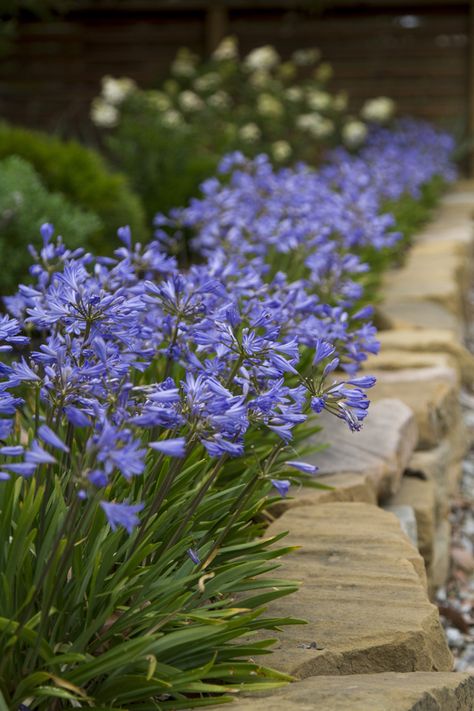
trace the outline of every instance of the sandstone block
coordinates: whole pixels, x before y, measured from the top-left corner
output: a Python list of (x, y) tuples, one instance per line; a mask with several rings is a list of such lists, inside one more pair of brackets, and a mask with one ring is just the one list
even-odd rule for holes
[(461, 374), (463, 383), (467, 386), (472, 388), (474, 384), (474, 357), (453, 334), (448, 331), (438, 328), (426, 328), (419, 330), (409, 330), (383, 331), (379, 332), (378, 337), (381, 343), (381, 351), (393, 350), (420, 353), (445, 353), (454, 358)]
[(301, 587), (296, 594), (273, 602), (270, 609), (272, 617), (297, 615), (309, 624), (288, 627), (278, 634), (278, 642), (273, 653), (265, 657), (266, 664), (301, 678), (315, 675), (365, 673), (392, 671), (451, 670), (452, 662), (436, 608), (429, 603), (425, 587), (425, 573), (423, 561), (402, 531), (395, 516), (372, 505), (359, 503), (330, 503), (323, 506), (306, 506), (289, 510), (269, 527), (269, 535), (290, 530), (286, 543), (302, 547), (282, 560), (281, 576), (301, 580)]
[(277, 517), (290, 508), (303, 506), (336, 502), (361, 502), (377, 504), (377, 493), (374, 482), (369, 475), (363, 472), (357, 473), (342, 473), (328, 475), (321, 478), (322, 483), (331, 489), (318, 489), (304, 486), (298, 489), (291, 489), (291, 496), (282, 499), (272, 506), (271, 513)]
[(435, 522), (436, 508), (435, 486), (432, 480), (425, 480), (415, 477), (404, 476), (399, 490), (388, 502), (390, 506), (411, 506), (414, 510), (417, 526), (418, 548), (425, 561), (428, 571), (432, 562), (434, 543), (436, 520)]
[(407, 473), (413, 475), (420, 476), (433, 482), (435, 490), (436, 508), (436, 520), (441, 520), (447, 515), (449, 508), (449, 485), (450, 469), (452, 461), (452, 454), (451, 445), (448, 439), (444, 439), (438, 446), (428, 450), (414, 452), (407, 467)]
[(440, 329), (445, 330), (461, 343), (463, 336), (463, 326), (460, 317), (452, 313), (444, 306), (433, 301), (423, 300), (416, 301), (400, 296), (399, 298), (387, 297), (378, 308), (383, 323), (387, 324), (388, 328), (406, 330)]
[(378, 380), (371, 392), (371, 399), (375, 401), (387, 398), (399, 398), (415, 413), (419, 434), (418, 449), (428, 449), (436, 446), (442, 438), (448, 434), (461, 419), (461, 412), (458, 396), (457, 377), (452, 368), (431, 367), (429, 368), (418, 368), (392, 372), (384, 371), (372, 371)]
[[(454, 356), (450, 354), (441, 352), (421, 352), (391, 349), (383, 347), (381, 352), (376, 355), (370, 355), (366, 361), (362, 364), (362, 369), (367, 372), (378, 371), (388, 371), (390, 372), (408, 369), (427, 368), (450, 368), (454, 370), (456, 374), (458, 384), (461, 385), (461, 374), (456, 360)], [(399, 333), (396, 331), (389, 333)]]
[(474, 676), (467, 673), (443, 673), (415, 672), (405, 673), (355, 674), (342, 677), (326, 676), (312, 677), (286, 686), (281, 689), (264, 695), (238, 698), (234, 706), (239, 711), (320, 711), (471, 711), (474, 707)]
[(363, 479), (368, 478), (373, 484), (378, 496), (387, 496), (397, 490), (402, 474), (410, 459), (417, 442), (417, 426), (412, 412), (401, 400), (378, 398), (377, 402), (372, 404), (367, 418), (361, 431), (356, 433), (351, 432), (345, 423), (324, 412), (320, 421), (324, 431), (317, 434), (317, 441), (326, 443), (330, 446), (323, 451), (315, 453), (310, 460), (319, 467), (320, 482), (326, 483), (327, 477), (341, 474), (355, 476)]
[(448, 519), (444, 519), (438, 523), (435, 533), (432, 563), (428, 573), (428, 580), (430, 596), (433, 597), (437, 589), (445, 585), (449, 576), (451, 553), (451, 525)]
[[(383, 289), (384, 301), (391, 302), (404, 301), (410, 301), (414, 304), (421, 302), (431, 302), (438, 304), (457, 317), (462, 317), (463, 311), (463, 286), (465, 282), (465, 258), (453, 249), (433, 249), (432, 244), (420, 246), (415, 245), (410, 252), (405, 267), (388, 271), (383, 282)], [(450, 243), (444, 242), (443, 247)]]
[(418, 549), (418, 542), (417, 523), (413, 507), (409, 505), (384, 505), (383, 509), (395, 515), (399, 522), (402, 530), (414, 546)]

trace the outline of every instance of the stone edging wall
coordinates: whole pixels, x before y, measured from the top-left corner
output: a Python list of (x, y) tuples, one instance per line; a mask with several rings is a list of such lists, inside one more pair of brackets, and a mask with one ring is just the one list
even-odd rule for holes
[(271, 709), (378, 711), (471, 711), (474, 707), (474, 676), (452, 673), (452, 661), (436, 607), (429, 601), (437, 587), (445, 583), (449, 570), (449, 499), (458, 489), (463, 458), (474, 435), (464, 425), (459, 399), (461, 387), (474, 388), (474, 358), (463, 345), (465, 320), (472, 318), (469, 290), (474, 270), (474, 182), (459, 182), (445, 197), (433, 221), (419, 234), (402, 267), (386, 275), (379, 319), (389, 327), (380, 334), (382, 353), (366, 362), (365, 369), (377, 375), (370, 412), (362, 433), (353, 434), (332, 418), (323, 418), (323, 440), (334, 446), (314, 457), (323, 482), (335, 487), (330, 491), (302, 489), (278, 507), (269, 535), (289, 530), (285, 543), (301, 547), (282, 559), (281, 576), (301, 581), (299, 592), (271, 604), (268, 615), (303, 617), (309, 624), (287, 627), (281, 632), (274, 652), (264, 658), (264, 663), (302, 680), (268, 696), (238, 699), (237, 708), (256, 710)]

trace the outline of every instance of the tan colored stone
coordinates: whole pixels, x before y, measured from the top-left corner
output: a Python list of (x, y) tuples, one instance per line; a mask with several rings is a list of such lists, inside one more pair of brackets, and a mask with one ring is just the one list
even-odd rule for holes
[(299, 681), (264, 695), (245, 696), (237, 699), (233, 706), (238, 711), (472, 711), (474, 707), (474, 676), (467, 673), (453, 673), (412, 672), (405, 673), (354, 674), (342, 677), (328, 676), (318, 676)]
[[(463, 311), (463, 290), (465, 282), (465, 257), (456, 252), (455, 248), (447, 249), (440, 249), (439, 243), (437, 251), (430, 243), (420, 246), (414, 246), (410, 252), (406, 263), (402, 268), (391, 270), (385, 275), (382, 288), (384, 302), (409, 301), (415, 304), (419, 302), (432, 302), (438, 304), (457, 317), (462, 317)], [(449, 243), (444, 242), (442, 246), (446, 247)]]
[(450, 568), (451, 546), (451, 525), (448, 519), (444, 519), (439, 523), (435, 532), (432, 563), (428, 575), (428, 581), (430, 597), (433, 598), (438, 589), (446, 584), (448, 577)]
[(462, 477), (462, 462), (458, 461), (450, 466), (448, 470), (448, 496), (452, 498), (458, 495), (460, 488), (461, 481)]
[(421, 353), (446, 353), (455, 359), (462, 376), (463, 383), (468, 387), (474, 387), (474, 357), (451, 332), (438, 328), (425, 328), (421, 330), (402, 330), (392, 331), (388, 330), (379, 332), (378, 337), (380, 341), (382, 353), (387, 350), (394, 350)]
[(458, 398), (457, 375), (451, 368), (432, 367), (430, 368), (417, 368), (391, 372), (385, 371), (372, 371), (378, 380), (371, 392), (371, 400), (376, 401), (387, 398), (399, 398), (415, 413), (419, 434), (418, 449), (428, 449), (437, 445), (441, 439), (449, 433), (456, 423), (461, 421), (461, 412)]
[(313, 455), (309, 460), (319, 467), (319, 480), (326, 484), (326, 477), (338, 474), (354, 475), (371, 480), (379, 497), (387, 496), (397, 490), (403, 472), (417, 443), (417, 429), (413, 414), (405, 404), (395, 399), (384, 400), (380, 397), (377, 402), (371, 405), (368, 415), (360, 432), (351, 432), (345, 423), (331, 415), (324, 413), (319, 421), (323, 429), (317, 436), (317, 442), (329, 444), (328, 448)]
[(435, 486), (432, 480), (424, 480), (416, 477), (404, 476), (399, 491), (387, 502), (391, 506), (412, 506), (415, 513), (417, 528), (418, 548), (425, 561), (428, 571), (433, 558), (433, 553), (435, 530), (435, 519), (436, 505)]
[(322, 506), (307, 506), (289, 510), (268, 529), (269, 536), (290, 530), (285, 542), (290, 545), (301, 546), (299, 550), (283, 558), (279, 576), (301, 580), (301, 588), (294, 595), (274, 601), (269, 611), (272, 617), (296, 615), (307, 621), (307, 625), (286, 627), (277, 634), (278, 640), (274, 653), (264, 659), (265, 663), (301, 678), (321, 674), (344, 674), (392, 671), (451, 670), (452, 662), (436, 608), (428, 602), (425, 586), (425, 571), (422, 559), (403, 533), (395, 516), (369, 504), (349, 503), (332, 503)]
[(337, 474), (325, 476), (321, 480), (324, 486), (331, 487), (330, 489), (320, 489), (304, 486), (300, 488), (291, 490), (291, 496), (282, 499), (272, 506), (271, 514), (279, 516), (290, 508), (303, 506), (336, 502), (361, 502), (377, 504), (377, 494), (374, 483), (370, 476), (362, 472), (358, 474), (342, 472)]
[(449, 508), (449, 481), (450, 469), (453, 457), (452, 452), (451, 445), (448, 439), (445, 439), (436, 447), (432, 449), (414, 452), (407, 468), (408, 474), (421, 476), (433, 482), (435, 490), (436, 508), (436, 521), (442, 520), (447, 515)]
[(406, 468), (409, 474), (421, 476), (434, 482), (437, 508), (436, 517), (438, 521), (445, 517), (449, 509), (449, 499), (458, 494), (462, 471), (462, 461), (471, 444), (472, 437), (461, 418), (452, 428), (448, 435), (435, 448), (414, 452)]
[(461, 383), (461, 374), (456, 360), (453, 355), (447, 353), (437, 352), (416, 352), (383, 348), (379, 354), (375, 355), (370, 355), (362, 365), (364, 371), (371, 372), (375, 370), (392, 372), (406, 369), (429, 368), (452, 368), (456, 373), (458, 382)]
[(431, 301), (420, 300), (416, 302), (410, 299), (402, 297), (398, 298), (386, 298), (378, 308), (383, 322), (391, 329), (409, 330), (440, 329), (445, 330), (461, 343), (463, 336), (463, 326), (460, 318), (452, 313), (442, 305)]
[(412, 544), (418, 549), (418, 543), (417, 524), (414, 510), (412, 506), (408, 505), (390, 505), (384, 504), (383, 509), (394, 514), (398, 520), (401, 528)]

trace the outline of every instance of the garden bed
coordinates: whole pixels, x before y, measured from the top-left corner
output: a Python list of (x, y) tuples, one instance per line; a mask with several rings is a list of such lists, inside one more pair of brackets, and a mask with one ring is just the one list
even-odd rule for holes
[[(290, 530), (289, 541), (301, 549), (282, 560), (283, 571), (302, 582), (298, 592), (277, 604), (278, 614), (286, 614), (292, 605), (309, 624), (282, 631), (270, 664), (307, 681), (297, 682), (271, 699), (240, 701), (236, 708), (265, 708), (270, 702), (275, 708), (364, 709), (471, 709), (474, 704), (473, 676), (448, 674), (454, 664), (435, 607), (427, 598), (448, 581), (450, 546), (449, 498), (458, 495), (462, 461), (470, 446), (472, 433), (466, 429), (459, 402), (461, 384), (471, 390), (474, 358), (465, 348), (463, 338), (469, 313), (472, 266), (474, 193), (472, 184), (460, 183), (444, 198), (434, 220), (418, 235), (403, 267), (387, 274), (380, 311), (393, 328), (381, 333), (382, 351), (364, 366), (378, 376), (373, 409), (366, 422), (366, 439), (354, 437), (353, 443), (331, 423), (329, 430), (337, 447), (333, 460), (327, 450), (322, 459), (321, 481), (330, 481), (336, 489), (315, 496), (297, 492), (269, 533)], [(418, 322), (418, 311), (428, 312), (433, 305), (446, 317), (445, 329)], [(411, 413), (401, 427), (397, 408), (401, 406)], [(387, 403), (387, 417), (383, 418), (376, 409)], [(424, 261), (416, 268), (420, 253), (428, 259), (429, 269)], [(334, 684), (326, 674), (345, 677)], [(406, 317), (396, 319), (400, 305)], [(422, 263), (426, 268), (421, 281), (419, 277)], [(402, 400), (383, 400), (388, 396)]]

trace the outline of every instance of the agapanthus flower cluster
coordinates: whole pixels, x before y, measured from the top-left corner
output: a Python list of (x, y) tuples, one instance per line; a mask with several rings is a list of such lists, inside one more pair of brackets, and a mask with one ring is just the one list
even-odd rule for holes
[[(98, 497), (111, 528), (135, 529), (146, 501), (124, 498), (123, 491), (138, 477), (148, 476), (164, 459), (179, 471), (198, 449), (206, 459), (222, 463), (233, 457), (246, 457), (248, 437), (258, 432), (259, 441), (288, 452), (286, 466), (309, 473), (315, 466), (296, 460), (290, 450), (295, 428), (324, 409), (344, 421), (353, 430), (359, 430), (370, 405), (365, 391), (375, 383), (373, 377), (356, 375), (362, 361), (378, 349), (371, 308), (360, 303), (364, 292), (359, 278), (367, 268), (359, 253), (368, 246), (380, 249), (397, 242), (392, 217), (381, 209), (388, 192), (380, 177), (384, 169), (396, 183), (397, 194), (416, 193), (435, 173), (450, 178), (449, 139), (423, 125), (408, 123), (399, 126), (390, 147), (389, 135), (377, 130), (361, 157), (339, 156), (320, 173), (303, 166), (275, 171), (264, 155), (251, 161), (236, 153), (225, 157), (220, 168), (226, 180), (210, 179), (203, 186), (203, 197), (169, 217), (158, 217), (156, 240), (146, 245), (134, 244), (128, 227), (117, 231), (122, 244), (111, 257), (95, 257), (80, 249), (69, 251), (48, 223), (42, 226), (43, 249), (33, 253), (32, 282), (5, 301), (11, 314), (0, 321), (1, 350), (15, 349), (15, 357), (1, 365), (0, 402), (0, 478), (46, 476), (48, 471), (65, 472), (79, 501)], [(194, 229), (194, 243), (205, 259), (185, 270), (163, 248), (171, 229)], [(287, 491), (289, 479), (271, 478), (278, 492)], [(119, 501), (114, 495), (118, 481)]]
[(436, 176), (448, 181), (455, 179), (455, 172), (451, 158), (454, 146), (452, 136), (438, 131), (428, 124), (412, 120), (399, 121), (394, 130), (373, 128), (366, 146), (356, 156), (341, 148), (330, 154), (326, 163), (317, 172), (304, 164), (276, 171), (265, 154), (249, 161), (239, 152), (226, 156), (219, 166), (224, 179), (211, 178), (202, 185), (203, 198), (192, 200), (188, 207), (173, 211), (171, 220), (158, 215), (156, 221), (158, 238), (166, 238), (166, 232), (161, 228), (181, 226), (192, 230), (194, 248), (205, 256), (222, 247), (229, 255), (240, 254), (248, 257), (263, 257), (267, 263), (283, 264), (284, 256), (291, 254), (291, 268), (298, 273), (307, 268), (319, 294), (326, 286), (338, 303), (344, 303), (347, 290), (349, 300), (356, 298), (357, 288), (346, 278), (366, 269), (355, 256), (363, 247), (372, 247), (378, 250), (395, 245), (400, 236), (394, 228), (394, 217), (384, 209), (384, 202), (408, 195), (419, 197), (421, 188)]
[[(360, 428), (369, 404), (365, 391), (374, 381), (352, 377), (367, 351), (376, 349), (374, 329), (366, 323), (368, 311), (349, 317), (344, 308), (324, 303), (308, 286), (307, 280), (291, 280), (283, 271), (270, 276), (261, 257), (250, 259), (238, 254), (231, 258), (220, 249), (204, 263), (183, 271), (162, 250), (159, 240), (147, 245), (133, 245), (128, 227), (118, 231), (123, 244), (111, 258), (96, 258), (79, 250), (68, 252), (60, 238), (54, 241), (52, 225), (42, 226), (44, 245), (31, 270), (35, 283), (21, 287), (16, 295), (6, 300), (13, 317), (2, 319), (2, 334), (5, 347), (24, 348), (21, 356), (2, 367), (2, 438), (5, 444), (0, 451), (2, 479), (17, 475), (30, 477), (60, 466), (70, 474), (76, 495), (82, 500), (97, 496), (112, 528), (122, 526), (131, 531), (138, 523), (143, 501), (110, 500), (114, 482), (143, 476), (149, 463), (164, 457), (182, 464), (196, 447), (218, 461), (246, 455), (246, 439), (251, 429), (284, 449), (292, 440), (294, 428), (306, 420), (310, 412), (325, 408), (346, 421), (353, 431)], [(350, 374), (345, 382), (333, 374), (339, 365)], [(314, 467), (290, 460), (289, 466)], [(353, 323), (360, 329), (356, 338), (352, 333)]]
[(321, 168), (321, 175), (324, 181), (342, 192), (349, 191), (347, 199), (351, 199), (351, 191), (368, 185), (372, 186), (380, 200), (397, 200), (406, 193), (418, 199), (422, 187), (436, 176), (447, 182), (452, 182), (456, 176), (456, 170), (452, 159), (455, 143), (451, 135), (437, 129), (429, 123), (419, 120), (407, 118), (398, 120), (392, 129), (372, 126), (366, 145), (356, 154), (350, 154), (345, 148), (338, 148), (329, 155), (327, 163)]

